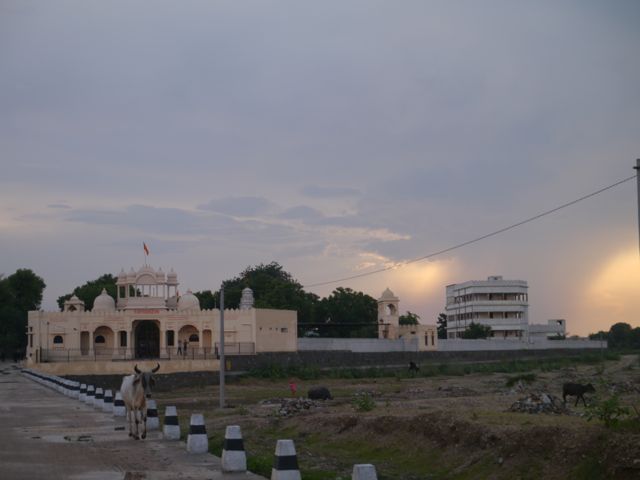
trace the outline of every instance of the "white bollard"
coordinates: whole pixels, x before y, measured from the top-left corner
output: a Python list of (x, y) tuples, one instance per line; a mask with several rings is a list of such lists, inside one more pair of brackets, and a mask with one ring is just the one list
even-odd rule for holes
[(150, 398), (147, 402), (146, 416), (147, 414), (146, 426), (148, 431), (158, 430), (160, 425), (159, 420), (157, 406), (156, 401)]
[(222, 470), (225, 472), (246, 472), (247, 466), (247, 461), (240, 426), (226, 426), (225, 437), (221, 458)]
[(206, 428), (204, 422), (203, 414), (191, 414), (189, 432), (187, 439), (187, 451), (191, 453), (208, 453), (208, 441), (206, 433)]
[(352, 476), (352, 480), (377, 480), (377, 475), (376, 470), (374, 465), (370, 464), (356, 464), (353, 468)]
[(167, 406), (165, 410), (164, 422), (163, 427), (163, 437), (168, 440), (180, 440), (180, 428), (177, 413), (176, 406)]
[(93, 405), (96, 409), (102, 410), (103, 405), (104, 393), (103, 389), (101, 387), (97, 387), (95, 391), (95, 395)]
[(71, 398), (76, 399), (78, 399), (79, 395), (80, 383), (76, 381), (72, 381), (71, 384)]
[(95, 387), (92, 385), (88, 385), (85, 399), (85, 403), (89, 405), (93, 406), (94, 401), (95, 397)]
[(117, 417), (125, 417), (126, 415), (126, 408), (120, 392), (121, 391), (116, 391), (113, 407), (113, 415)]
[(104, 394), (103, 405), (103, 409), (102, 407), (103, 412), (112, 413), (113, 413), (113, 397), (112, 390), (106, 390)]
[(272, 469), (271, 480), (301, 480), (301, 474), (298, 466), (297, 457), (293, 440), (287, 439), (277, 441), (276, 449), (273, 468)]
[(83, 402), (86, 400), (87, 385), (83, 383), (80, 386), (79, 396), (78, 399)]

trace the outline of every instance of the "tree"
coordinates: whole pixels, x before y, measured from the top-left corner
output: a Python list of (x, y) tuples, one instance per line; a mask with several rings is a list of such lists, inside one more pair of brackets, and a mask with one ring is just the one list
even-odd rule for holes
[[(298, 323), (312, 323), (315, 318), (315, 308), (318, 302), (318, 296), (304, 291), (302, 285), (298, 282), (276, 262), (272, 262), (247, 268), (237, 276), (223, 282), (225, 293), (225, 308), (238, 308), (242, 294), (242, 290), (248, 287), (252, 289), (256, 308), (290, 309), (298, 311)], [(208, 290), (194, 293), (201, 300), (201, 308), (214, 308), (219, 307), (219, 291), (212, 292)]]
[(322, 325), (319, 329), (320, 335), (324, 337), (377, 337), (377, 300), (362, 292), (355, 291), (349, 288), (337, 287), (330, 296), (322, 299), (318, 307), (318, 317)]
[(438, 339), (446, 339), (447, 337), (447, 316), (445, 313), (441, 313), (438, 315), (437, 322), (437, 331)]
[(28, 311), (39, 309), (42, 299), (42, 295), (46, 285), (42, 278), (29, 269), (19, 269), (13, 274), (5, 278), (0, 275), (0, 348), (6, 352), (25, 349), (26, 341), (26, 334)]
[(484, 339), (490, 336), (492, 331), (491, 327), (486, 325), (478, 324), (480, 323), (471, 322), (462, 334), (462, 338), (467, 339)]
[(608, 346), (611, 348), (629, 348), (631, 344), (632, 327), (627, 323), (620, 322), (611, 326), (608, 336)]
[(407, 311), (405, 315), (401, 315), (399, 318), (399, 325), (418, 325), (420, 317), (416, 314), (409, 311)]
[(65, 301), (70, 299), (74, 295), (75, 295), (84, 302), (85, 308), (87, 310), (92, 310), (95, 297), (99, 296), (104, 288), (111, 297), (117, 298), (117, 290), (116, 283), (117, 279), (112, 274), (104, 274), (93, 281), (89, 281), (82, 285), (74, 288), (75, 289), (71, 293), (61, 296), (56, 300), (61, 311), (63, 310)]

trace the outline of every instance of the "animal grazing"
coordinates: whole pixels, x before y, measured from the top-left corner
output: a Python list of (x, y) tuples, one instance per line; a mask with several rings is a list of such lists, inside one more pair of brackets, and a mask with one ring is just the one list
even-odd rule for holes
[[(147, 417), (146, 408), (146, 398), (151, 398), (151, 388), (156, 384), (152, 374), (159, 370), (160, 364), (150, 371), (143, 372), (138, 369), (137, 365), (134, 367), (135, 375), (124, 376), (120, 390), (122, 398), (125, 404), (126, 412), (126, 418), (129, 425), (129, 435), (136, 440), (146, 438), (146, 421)], [(142, 433), (140, 436), (140, 423), (142, 423)], [(132, 425), (135, 420), (135, 433)]]
[(314, 387), (308, 390), (308, 398), (312, 400), (329, 400), (333, 399), (328, 388), (326, 387)]
[(413, 372), (417, 373), (419, 371), (419, 367), (418, 366), (415, 362), (411, 361), (409, 363), (409, 372)]
[(573, 383), (564, 383), (563, 386), (563, 401), (566, 405), (566, 396), (576, 396), (575, 406), (577, 406), (579, 400), (582, 399), (585, 407), (586, 407), (586, 402), (584, 397), (584, 393), (595, 392), (595, 389), (591, 383), (585, 385)]

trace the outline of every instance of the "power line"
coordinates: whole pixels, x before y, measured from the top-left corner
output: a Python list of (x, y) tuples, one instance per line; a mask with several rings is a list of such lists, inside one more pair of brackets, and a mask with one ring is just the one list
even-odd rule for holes
[(633, 175), (596, 191), (554, 208), (543, 212), (518, 222), (492, 232), (441, 250), (409, 260), (398, 263), (394, 265), (363, 273), (328, 281), (305, 285), (305, 288), (317, 287), (344, 281), (351, 280), (368, 276), (403, 267), (410, 264), (418, 262), (449, 252), (497, 235), (531, 222), (587, 199), (597, 195), (631, 180), (637, 177)]

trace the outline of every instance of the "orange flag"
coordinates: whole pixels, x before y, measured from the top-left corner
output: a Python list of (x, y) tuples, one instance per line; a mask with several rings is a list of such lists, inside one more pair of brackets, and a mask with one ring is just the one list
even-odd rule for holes
[(143, 242), (143, 248), (145, 252), (145, 253), (148, 257), (149, 253), (149, 250), (145, 242)]

